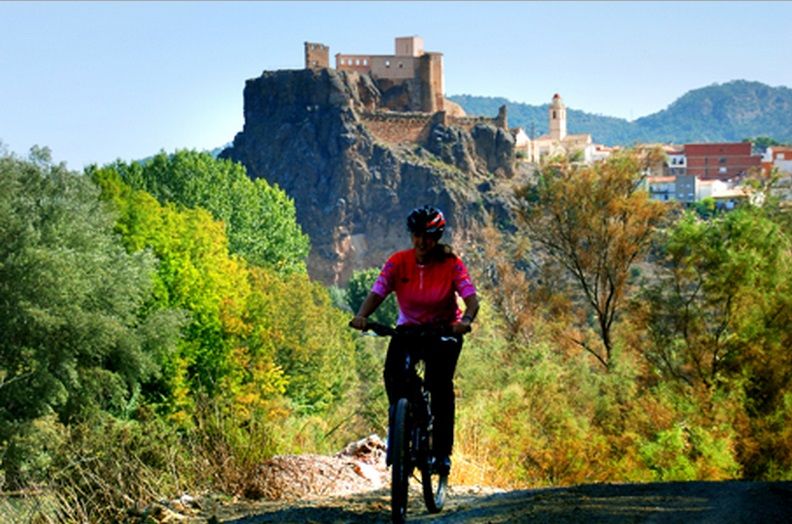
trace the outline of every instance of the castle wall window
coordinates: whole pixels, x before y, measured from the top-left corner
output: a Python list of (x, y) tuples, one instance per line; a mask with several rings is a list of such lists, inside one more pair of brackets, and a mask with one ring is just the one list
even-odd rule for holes
[(401, 62), (399, 62), (398, 65), (399, 68), (403, 68), (403, 63)]
[(368, 60), (366, 59), (363, 60), (363, 65), (367, 66), (368, 64)]
[(385, 67), (388, 68), (390, 67), (390, 60), (386, 60), (385, 63)]
[(552, 113), (552, 118), (555, 119), (557, 118), (557, 114), (555, 110)]

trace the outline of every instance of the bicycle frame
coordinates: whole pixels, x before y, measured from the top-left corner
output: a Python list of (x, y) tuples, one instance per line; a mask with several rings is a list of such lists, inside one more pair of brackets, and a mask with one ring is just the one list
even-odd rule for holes
[[(428, 377), (418, 374), (418, 363), (425, 360), (423, 352), (426, 348), (419, 344), (419, 349), (406, 344), (407, 348), (404, 354), (403, 369), (404, 375), (407, 379), (403, 396), (395, 403), (389, 427), (388, 452), (392, 462), (392, 513), (394, 522), (403, 522), (406, 516), (409, 479), (417, 467), (420, 471), (425, 505), (431, 513), (439, 512), (443, 508), (448, 474), (437, 472), (432, 451), (433, 416), (431, 410), (431, 394), (426, 380)], [(408, 337), (447, 336), (451, 334), (448, 328), (423, 327), (393, 328), (371, 322), (367, 328), (382, 336)]]
[(403, 366), (408, 382), (406, 389), (409, 408), (408, 415), (408, 430), (411, 438), (410, 455), (410, 474), (415, 467), (420, 467), (432, 459), (429, 453), (431, 449), (431, 442), (434, 418), (431, 412), (431, 397), (424, 377), (419, 374), (417, 368), (422, 358), (409, 349), (405, 354)]

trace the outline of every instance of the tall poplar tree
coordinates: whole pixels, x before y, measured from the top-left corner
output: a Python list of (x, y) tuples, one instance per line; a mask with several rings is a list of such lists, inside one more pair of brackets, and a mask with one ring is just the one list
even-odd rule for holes
[(646, 253), (655, 227), (660, 224), (667, 212), (668, 205), (650, 200), (641, 183), (646, 169), (658, 160), (659, 152), (641, 153), (630, 151), (614, 155), (605, 161), (585, 166), (560, 158), (540, 168), (535, 182), (518, 192), (522, 202), (522, 227), (530, 239), (537, 244), (550, 259), (564, 268), (572, 280), (585, 309), (593, 315), (593, 323), (601, 344), (594, 345), (583, 338), (575, 341), (608, 369), (611, 365), (614, 346), (613, 327), (623, 306), (629, 283), (630, 269)]

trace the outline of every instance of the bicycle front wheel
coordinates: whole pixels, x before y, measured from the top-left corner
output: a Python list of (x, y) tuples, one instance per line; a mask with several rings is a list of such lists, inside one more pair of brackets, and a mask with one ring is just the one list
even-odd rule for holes
[(448, 474), (441, 474), (433, 470), (431, 466), (427, 464), (422, 467), (421, 471), (423, 492), (424, 501), (427, 508), (430, 513), (437, 513), (441, 511), (444, 505), (448, 478)]
[(392, 432), (390, 440), (392, 447), (390, 451), (392, 460), (391, 485), (392, 520), (396, 523), (401, 523), (405, 521), (407, 510), (409, 479), (411, 472), (410, 455), (409, 451), (408, 408), (407, 398), (401, 398), (397, 403), (390, 431)]

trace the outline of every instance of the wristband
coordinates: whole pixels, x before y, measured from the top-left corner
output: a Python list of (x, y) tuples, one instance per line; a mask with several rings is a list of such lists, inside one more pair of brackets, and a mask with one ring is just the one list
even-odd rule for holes
[(473, 318), (472, 316), (466, 314), (460, 319), (462, 320), (466, 320), (469, 322), (467, 323), (472, 323), (474, 319)]

